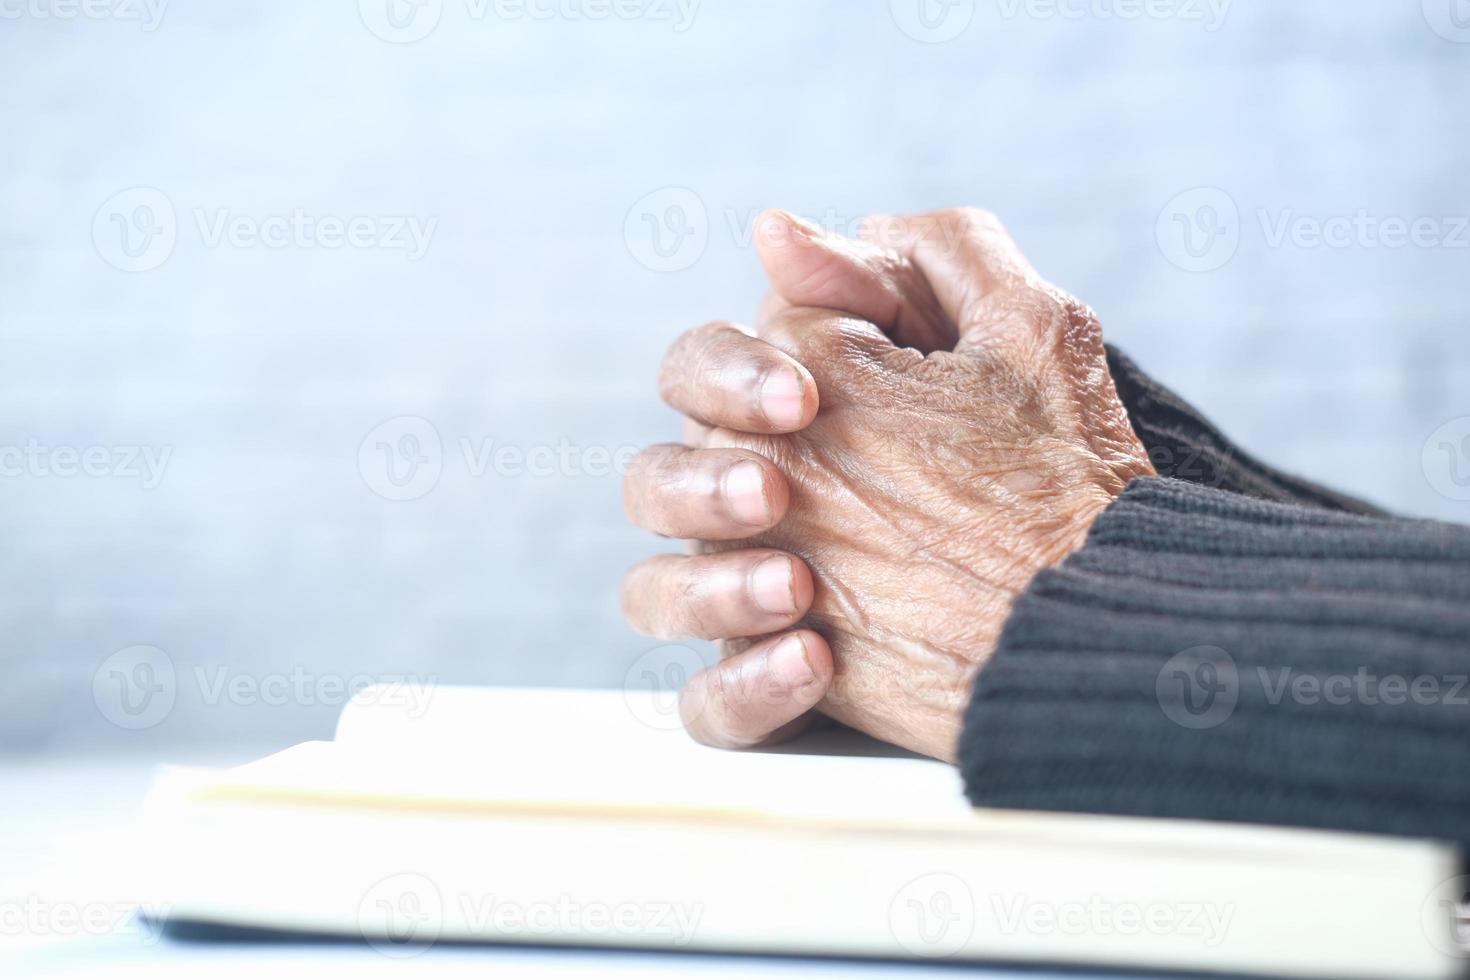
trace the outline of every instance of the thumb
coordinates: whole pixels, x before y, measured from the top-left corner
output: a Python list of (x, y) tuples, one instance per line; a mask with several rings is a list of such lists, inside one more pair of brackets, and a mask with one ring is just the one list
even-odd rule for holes
[(927, 352), (954, 347), (958, 334), (923, 275), (907, 257), (892, 249), (835, 235), (784, 210), (774, 209), (762, 213), (756, 223), (757, 251), (777, 296), (788, 305), (827, 308), (865, 320), (883, 329), (897, 343)]
[(1049, 291), (999, 219), (989, 212), (972, 208), (958, 208), (902, 217), (880, 216), (869, 219), (862, 232), (864, 241), (885, 246), (904, 258), (929, 287), (941, 310), (958, 330), (956, 350), (985, 349), (1033, 333), (1035, 324), (1035, 297)]

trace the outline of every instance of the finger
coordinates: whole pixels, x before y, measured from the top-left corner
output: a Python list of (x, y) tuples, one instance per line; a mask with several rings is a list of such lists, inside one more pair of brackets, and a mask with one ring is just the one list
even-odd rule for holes
[(678, 411), (710, 426), (720, 426), (743, 432), (772, 434), (798, 431), (810, 423), (818, 411), (817, 387), (809, 371), (790, 357), (728, 323), (716, 322), (683, 334), (670, 349), (660, 370), (659, 389), (664, 400)]
[(644, 449), (633, 460), (624, 479), (624, 505), (634, 525), (669, 537), (714, 540), (734, 540), (750, 537), (776, 526), (786, 514), (790, 493), (784, 476), (773, 463), (756, 453), (739, 449), (695, 449), (665, 443)]
[[(923, 361), (923, 354), (913, 348), (899, 347), (872, 323), (833, 310), (809, 307), (791, 307), (775, 314), (760, 325), (760, 337), (808, 368), (827, 405), (843, 404), (855, 397), (867, 397), (873, 394), (868, 381), (874, 373), (888, 367), (902, 367), (907, 360)], [(711, 444), (718, 444), (717, 433), (711, 435)]]
[(685, 686), (680, 696), (680, 713), (689, 734), (703, 744), (726, 748), (746, 748), (780, 742), (802, 731), (812, 720), (811, 710), (827, 692), (833, 675), (833, 659), (825, 639), (809, 629), (754, 643), (750, 648), (700, 672)]
[(883, 245), (849, 239), (826, 231), (783, 210), (768, 210), (757, 221), (757, 249), (776, 294), (789, 305), (822, 307), (841, 311), (876, 324), (901, 344), (925, 351), (952, 348), (957, 335), (925, 279), (906, 255)]
[(942, 310), (958, 329), (957, 346), (1005, 340), (1008, 333), (1026, 330), (1036, 319), (1029, 299), (1036, 297), (1041, 280), (1001, 222), (991, 213), (966, 207), (905, 217), (879, 216), (868, 219), (860, 234), (865, 241), (878, 242), (906, 256), (929, 284)]
[(811, 572), (801, 559), (773, 549), (750, 549), (695, 556), (660, 555), (636, 565), (624, 578), (622, 598), (624, 614), (633, 627), (643, 633), (665, 639), (716, 639), (767, 634), (790, 627), (809, 610), (815, 592)]

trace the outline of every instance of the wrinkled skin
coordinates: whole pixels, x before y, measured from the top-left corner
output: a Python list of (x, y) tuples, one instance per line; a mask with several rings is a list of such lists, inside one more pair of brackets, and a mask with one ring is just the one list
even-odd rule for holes
[[(816, 679), (793, 697), (817, 698), (816, 710), (877, 737), (944, 760), (955, 756), (961, 718), (975, 672), (995, 647), (1012, 603), (1035, 574), (1081, 547), (1093, 521), (1132, 479), (1152, 472), (1108, 375), (1100, 326), (1090, 310), (1038, 278), (991, 216), (969, 211), (893, 220), (868, 243), (837, 244), (838, 261), (820, 263), (767, 303), (756, 337), (804, 367), (820, 396), (820, 411), (797, 431), (738, 431), (727, 424), (691, 426), (687, 439), (695, 449), (653, 482), (629, 473), (630, 514), (655, 530), (681, 485), (678, 469), (712, 452), (740, 449), (769, 461), (765, 491), (781, 499), (762, 533), (707, 535), (699, 550), (726, 562), (779, 553), (796, 556), (811, 573), (809, 602), (794, 601), (791, 622), (753, 623), (732, 612), (722, 626), (681, 632), (724, 638), (727, 664), (764, 650), (787, 625), (808, 629), (805, 653)], [(759, 370), (739, 371), (730, 326), (713, 325), (681, 338), (665, 367), (665, 396), (682, 408), (713, 388), (757, 385)], [(690, 692), (684, 715), (696, 737), (720, 744), (759, 743), (701, 730), (700, 715), (743, 701), (757, 714), (789, 691), (768, 679), (771, 658)], [(699, 574), (716, 574), (709, 565), (687, 567), (656, 586), (635, 568), (625, 600), (634, 623), (647, 626), (649, 602), (721, 609), (718, 592), (699, 595)], [(830, 308), (792, 305), (790, 298), (842, 303), (879, 321), (882, 327)], [(786, 230), (797, 237), (821, 234), (797, 224)], [(794, 596), (802, 590), (800, 564), (795, 563)], [(665, 622), (661, 635), (679, 634), (679, 626)]]

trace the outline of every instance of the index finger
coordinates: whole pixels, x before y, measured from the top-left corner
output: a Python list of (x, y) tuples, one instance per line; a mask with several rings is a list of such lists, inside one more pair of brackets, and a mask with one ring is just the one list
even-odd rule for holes
[(663, 399), (678, 411), (709, 426), (748, 433), (777, 434), (799, 431), (809, 425), (818, 412), (818, 391), (811, 373), (797, 360), (768, 343), (750, 335), (729, 322), (715, 322), (683, 334), (668, 351), (660, 371), (659, 386)]

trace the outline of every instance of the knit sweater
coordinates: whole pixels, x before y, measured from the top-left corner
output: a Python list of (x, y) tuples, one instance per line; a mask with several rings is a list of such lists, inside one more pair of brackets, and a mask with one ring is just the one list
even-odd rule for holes
[(1013, 607), (997, 650), (978, 675), (959, 749), (971, 801), (984, 806), (1243, 821), (1442, 838), (1470, 846), (1470, 527), (1388, 517), (1366, 504), (1277, 472), (1240, 451), (1177, 396), (1148, 379), (1120, 353), (1109, 351), (1116, 385), (1160, 476), (1136, 480), (1095, 523), (1085, 546), (1057, 567), (1039, 573)]

